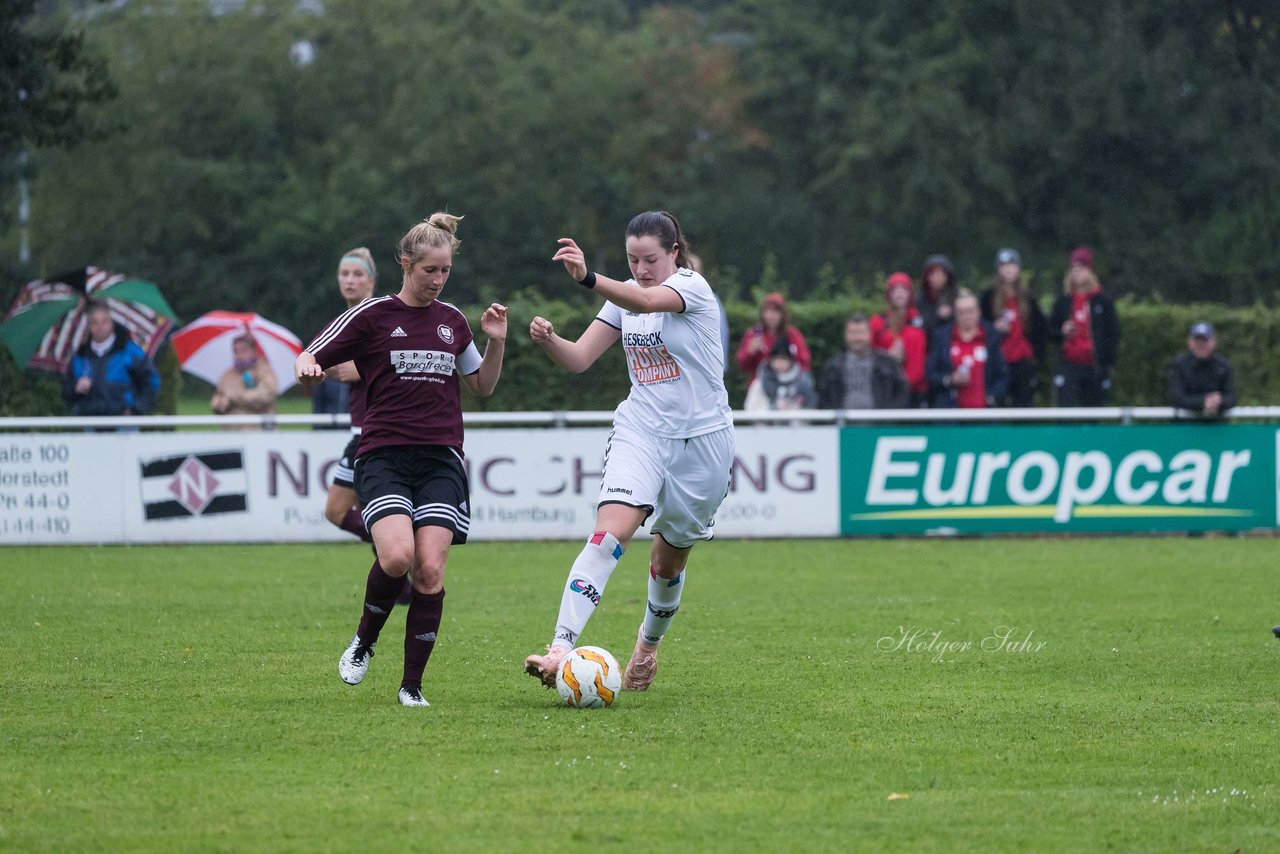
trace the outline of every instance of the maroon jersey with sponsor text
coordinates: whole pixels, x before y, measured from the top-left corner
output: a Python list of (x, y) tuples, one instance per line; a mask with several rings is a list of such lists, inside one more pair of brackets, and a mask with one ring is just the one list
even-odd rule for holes
[(359, 448), (360, 456), (382, 447), (405, 445), (432, 445), (448, 447), (462, 454), (463, 432), (459, 374), (469, 374), (479, 370), (481, 359), (466, 319), (454, 306), (437, 300), (424, 307), (412, 307), (393, 295), (370, 299), (338, 316), (307, 348), (323, 369), (348, 360), (353, 360), (365, 386), (366, 406)]

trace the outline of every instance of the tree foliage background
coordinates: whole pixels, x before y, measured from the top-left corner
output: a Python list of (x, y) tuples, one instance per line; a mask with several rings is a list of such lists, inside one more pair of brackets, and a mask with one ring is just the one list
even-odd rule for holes
[[(367, 244), (380, 264), (380, 291), (396, 287), (393, 244), (418, 219), (439, 208), (466, 214), (449, 299), (472, 305), (521, 293), (563, 294), (566, 278), (548, 263), (558, 236), (575, 235), (602, 270), (623, 274), (622, 229), (636, 211), (660, 206), (678, 213), (718, 287), (731, 300), (777, 286), (800, 298), (873, 293), (888, 270), (918, 271), (925, 254), (947, 252), (970, 284), (981, 285), (999, 245), (1018, 246), (1046, 296), (1057, 289), (1067, 253), (1081, 242), (1094, 245), (1109, 290), (1174, 301), (1274, 302), (1280, 279), (1280, 6), (1266, 0), (1091, 0), (1052, 5), (1031, 0), (870, 0), (851, 5), (812, 0), (662, 3), (616, 0), (438, 0), (427, 5), (403, 0), (132, 0), (5, 5), (5, 39), (62, 38), (80, 46), (80, 62), (53, 75), (82, 92), (59, 139), (25, 132), (0, 103), (0, 253), (16, 258), (12, 140), (24, 138), (32, 155), (32, 263), (6, 284), (90, 263), (158, 281), (185, 320), (211, 308), (255, 309), (308, 337), (340, 308), (332, 273), (343, 250)], [(0, 97), (11, 98), (18, 69), (6, 42)]]

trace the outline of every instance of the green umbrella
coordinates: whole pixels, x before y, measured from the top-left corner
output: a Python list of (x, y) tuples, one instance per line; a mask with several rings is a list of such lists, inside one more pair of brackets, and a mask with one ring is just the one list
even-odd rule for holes
[(151, 358), (164, 342), (177, 316), (154, 283), (111, 274), (93, 267), (88, 267), (57, 276), (31, 282), (24, 286), (0, 325), (0, 339), (13, 355), (19, 365), (60, 372), (64, 371), (71, 357), (84, 340), (86, 330), (82, 318), (89, 301), (105, 301), (114, 319), (125, 327)]
[(173, 320), (177, 320), (177, 315), (169, 305), (155, 283), (137, 279), (126, 279), (96, 290), (92, 295), (92, 299), (113, 299), (149, 307), (158, 314)]

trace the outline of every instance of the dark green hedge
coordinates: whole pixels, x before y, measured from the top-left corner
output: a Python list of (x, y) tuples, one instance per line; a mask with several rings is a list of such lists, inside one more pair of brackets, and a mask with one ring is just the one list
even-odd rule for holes
[[(1241, 404), (1280, 405), (1280, 310), (1261, 305), (1246, 309), (1227, 309), (1213, 304), (1179, 305), (1121, 300), (1118, 309), (1123, 327), (1114, 404), (1165, 406), (1167, 362), (1185, 347), (1186, 331), (1195, 320), (1208, 319), (1217, 329), (1220, 348), (1235, 364)], [(575, 338), (591, 321), (600, 306), (595, 296), (570, 290), (563, 299), (549, 301), (530, 291), (507, 296), (510, 330), (502, 380), (494, 396), (484, 401), (463, 395), (468, 409), (500, 411), (611, 410), (626, 394), (629, 386), (620, 346), (611, 348), (597, 364), (581, 375), (569, 375), (554, 365), (527, 336), (528, 323), (536, 314), (549, 318), (564, 337)], [(882, 307), (879, 297), (866, 296), (814, 299), (791, 305), (792, 321), (805, 333), (814, 357), (815, 371), (842, 346), (844, 318), (852, 311), (874, 312)], [(6, 350), (0, 346), (0, 415), (66, 415), (56, 376), (18, 370)], [(160, 357), (162, 390), (157, 412), (174, 414), (183, 377), (169, 348)], [(756, 302), (731, 297), (725, 301), (734, 345), (757, 318)], [(727, 378), (731, 404), (739, 408), (745, 396), (745, 379), (731, 365)], [(478, 324), (481, 307), (462, 307), (473, 325)]]

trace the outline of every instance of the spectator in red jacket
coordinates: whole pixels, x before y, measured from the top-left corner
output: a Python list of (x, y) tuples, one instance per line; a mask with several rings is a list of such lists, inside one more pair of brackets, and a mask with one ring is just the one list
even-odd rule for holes
[(1005, 248), (998, 251), (996, 258), (996, 274), (991, 285), (979, 296), (983, 319), (990, 322), (1001, 336), (1001, 349), (1010, 374), (1006, 399), (1014, 407), (1032, 406), (1039, 384), (1039, 367), (1043, 360), (1047, 333), (1047, 322), (1034, 296), (1029, 291), (1023, 279), (1020, 255), (1015, 249)]
[(1089, 247), (1083, 246), (1072, 252), (1063, 285), (1064, 293), (1054, 304), (1049, 323), (1048, 335), (1061, 346), (1060, 364), (1054, 380), (1058, 393), (1057, 405), (1061, 407), (1090, 407), (1107, 405), (1112, 385), (1112, 375), (1116, 364), (1120, 327), (1114, 303), (1102, 291), (1102, 287), (1094, 271), (1094, 256)]
[(938, 330), (930, 350), (928, 366), (931, 384), (935, 390), (935, 407), (988, 408), (997, 406), (1007, 387), (1007, 372), (1000, 346), (999, 334), (990, 323), (982, 320), (977, 298), (966, 289), (960, 288), (954, 301), (954, 321)]
[(784, 335), (788, 340), (791, 351), (800, 368), (809, 373), (812, 369), (812, 358), (804, 336), (800, 331), (790, 324), (785, 299), (781, 293), (772, 292), (765, 295), (760, 306), (759, 322), (745, 333), (736, 353), (736, 365), (748, 378), (749, 382), (754, 381), (760, 366), (767, 358), (778, 335)]
[(929, 387), (926, 371), (927, 342), (922, 320), (913, 303), (913, 281), (905, 272), (895, 272), (887, 278), (885, 289), (887, 307), (886, 311), (871, 318), (870, 326), (873, 347), (886, 353), (900, 364), (909, 386), (911, 407), (920, 407), (926, 403)]

